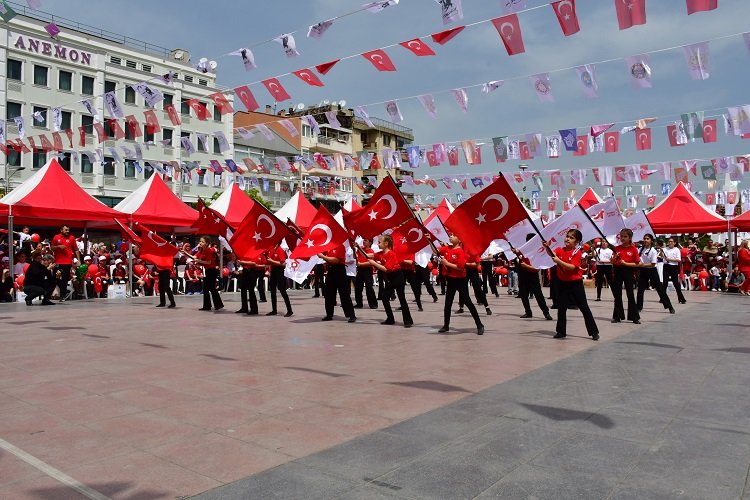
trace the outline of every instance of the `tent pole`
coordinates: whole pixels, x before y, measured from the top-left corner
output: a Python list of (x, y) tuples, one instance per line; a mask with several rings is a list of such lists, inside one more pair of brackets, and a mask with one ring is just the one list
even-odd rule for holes
[[(130, 297), (131, 299), (134, 295), (132, 287), (133, 279), (133, 244), (131, 241), (128, 247), (128, 252), (127, 256), (128, 262), (128, 282), (125, 289), (130, 291)], [(129, 222), (129, 227), (132, 232), (133, 226), (132, 213)]]
[(8, 246), (9, 268), (9, 276), (14, 283), (15, 278), (13, 273), (14, 259), (14, 251), (13, 247), (14, 239), (14, 231), (13, 218), (12, 211), (13, 205), (12, 203), (8, 205), (9, 210), (8, 215)]
[(734, 242), (733, 233), (730, 226), (730, 217), (732, 216), (727, 215), (728, 244), (728, 260), (727, 275), (731, 274), (733, 268), (732, 255), (734, 248)]

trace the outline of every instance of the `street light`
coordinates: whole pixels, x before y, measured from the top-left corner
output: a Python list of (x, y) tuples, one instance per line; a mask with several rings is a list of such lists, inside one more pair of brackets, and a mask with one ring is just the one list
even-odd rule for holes
[[(13, 274), (14, 258), (13, 244), (14, 234), (12, 208), (12, 204), (8, 204), (8, 241), (9, 273), (12, 279), (14, 278)], [(5, 196), (7, 196), (9, 192), (11, 178), (19, 172), (25, 170), (25, 167), (20, 166), (18, 167), (9, 167), (6, 163), (5, 170), (5, 177), (4, 181), (5, 191)]]

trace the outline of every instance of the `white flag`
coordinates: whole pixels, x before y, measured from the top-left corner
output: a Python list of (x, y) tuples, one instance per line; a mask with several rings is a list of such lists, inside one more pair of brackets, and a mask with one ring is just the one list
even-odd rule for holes
[(437, 113), (434, 98), (431, 94), (427, 94), (418, 96), (418, 100), (419, 100), (430, 117), (434, 119), (437, 118)]
[(241, 138), (246, 139), (250, 139), (254, 137), (254, 133), (248, 129), (241, 127), (240, 127), (236, 129)]
[(229, 53), (229, 55), (241, 56), (245, 70), (248, 71), (256, 68), (257, 67), (254, 59), (254, 55), (250, 49), (246, 48), (241, 48), (237, 50)]
[(314, 117), (313, 115), (305, 115), (301, 118), (311, 127), (313, 133), (317, 135), (321, 134), (320, 133), (320, 130), (319, 125), (317, 121)]
[(626, 227), (616, 200), (613, 196), (601, 203), (595, 204), (585, 210), (598, 226), (603, 234), (607, 235), (618, 234), (622, 229)]
[(468, 97), (464, 89), (454, 89), (451, 91), (455, 99), (461, 110), (465, 113), (468, 111)]
[(181, 147), (185, 150), (187, 155), (190, 156), (195, 152), (195, 149), (189, 137), (181, 137)]
[(386, 102), (386, 110), (390, 117), (393, 122), (399, 122), (403, 121), (403, 117), (396, 101), (394, 100)]
[(598, 171), (599, 181), (602, 186), (612, 186), (613, 184), (612, 179), (613, 181), (613, 174), (612, 167), (598, 167)]
[(368, 113), (366, 107), (362, 106), (356, 106), (354, 109), (354, 115), (359, 118), (363, 120), (370, 128), (374, 128), (374, 125), (370, 118)]
[(273, 41), (281, 44), (288, 58), (289, 57), (295, 57), (300, 55), (296, 48), (296, 43), (294, 38), (292, 34), (283, 34), (273, 39)]
[(228, 141), (227, 137), (223, 131), (215, 131), (214, 136), (218, 142), (220, 152), (223, 153), (230, 150), (231, 148)]
[(363, 9), (368, 11), (372, 13), (377, 13), (392, 5), (397, 5), (399, 2), (399, 0), (382, 0), (368, 3), (362, 5)]
[(683, 49), (690, 75), (693, 80), (705, 80), (709, 78), (709, 48), (708, 41), (691, 45), (683, 46)]
[(554, 102), (554, 98), (551, 91), (550, 79), (548, 73), (544, 73), (531, 76), (530, 79), (538, 97), (541, 102)]
[(327, 111), (324, 113), (328, 122), (328, 124), (332, 126), (332, 127), (341, 128), (341, 124), (339, 120), (338, 121), (337, 113), (334, 111)]
[(482, 87), (482, 92), (485, 93), (489, 93), (493, 92), (498, 89), (498, 88), (504, 84), (504, 81), (490, 81), (488, 82), (483, 84)]
[(441, 7), (441, 14), (444, 25), (463, 19), (462, 0), (435, 0)]
[(732, 123), (732, 127), (735, 132), (735, 135), (744, 135), (750, 133), (750, 105), (743, 105), (745, 106), (731, 107), (728, 108), (729, 116)]
[(210, 149), (209, 148), (208, 135), (204, 133), (196, 133), (198, 141), (199, 146), (202, 146), (202, 150), (209, 153)]
[(535, 228), (541, 228), (542, 224), (536, 215), (530, 215), (532, 220), (526, 219), (516, 224), (506, 231), (504, 235), (506, 240), (515, 248), (519, 248), (525, 244), (527, 240), (527, 235), (532, 234), (536, 234)]
[(586, 96), (594, 98), (594, 97), (598, 97), (598, 85), (595, 70), (595, 66), (590, 64), (584, 65), (576, 68), (577, 75)]
[(291, 279), (298, 284), (302, 284), (316, 265), (324, 262), (319, 257), (315, 256), (308, 260), (296, 259), (286, 259), (286, 264), (284, 273), (285, 277)]
[(290, 120), (286, 119), (281, 119), (278, 123), (285, 128), (285, 129), (292, 137), (296, 137), (299, 133), (296, 127)]
[[(61, 130), (62, 122), (62, 111), (61, 107), (52, 107), (51, 110), (51, 117), (52, 129), (54, 132), (58, 132)], [(5, 141), (0, 141), (1, 143)]]
[(261, 132), (264, 137), (268, 140), (273, 140), (274, 136), (271, 130), (264, 124), (256, 124), (256, 129)]
[(332, 20), (327, 20), (310, 26), (308, 30), (307, 37), (312, 38), (319, 40), (328, 29), (332, 26), (333, 22)]
[(5, 144), (6, 142), (6, 122), (4, 119), (0, 119), (0, 144)]
[(85, 99), (81, 101), (81, 103), (89, 114), (93, 116), (96, 121), (100, 121), (99, 117), (96, 113), (96, 111), (90, 99)]
[[(640, 210), (624, 221), (625, 226), (633, 231), (632, 241), (642, 241), (645, 235), (649, 234), (653, 235), (654, 233), (644, 211)], [(619, 233), (618, 231), (614, 233), (604, 233), (614, 235)]]
[(508, 14), (516, 12), (523, 10), (527, 8), (527, 0), (501, 0), (501, 6), (502, 4), (504, 14)]
[(151, 107), (155, 107), (156, 104), (160, 102), (164, 99), (163, 94), (157, 89), (150, 86), (145, 82), (141, 82), (130, 87), (140, 94), (148, 104)]
[(626, 57), (626, 61), (630, 74), (632, 84), (637, 88), (651, 88), (652, 86), (651, 69), (649, 63), (649, 55), (640, 55)]
[(20, 139), (24, 139), (26, 131), (25, 128), (25, 122), (23, 117), (22, 116), (18, 116), (13, 118), (14, 121), (18, 130), (19, 137)]
[(125, 115), (120, 102), (117, 96), (115, 91), (105, 93), (105, 102), (109, 115), (115, 117), (119, 119), (124, 119)]
[(545, 138), (547, 153), (548, 158), (559, 158), (559, 151), (561, 140), (560, 135), (554, 135), (552, 136), (548, 136)]
[(444, 226), (439, 216), (435, 216), (424, 224), (425, 228), (429, 230), (435, 237), (439, 241), (447, 243), (449, 241), (449, 237), (447, 231)]

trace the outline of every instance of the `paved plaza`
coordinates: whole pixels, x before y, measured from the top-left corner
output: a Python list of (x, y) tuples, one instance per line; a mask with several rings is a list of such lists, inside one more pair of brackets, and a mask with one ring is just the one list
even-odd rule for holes
[(610, 325), (612, 298), (590, 303), (602, 333), (599, 343), (588, 339), (579, 313), (571, 312), (568, 339), (553, 340), (554, 322), (519, 319), (521, 302), (509, 296), (491, 297), (493, 316), (484, 318), (488, 333), (479, 338), (468, 314), (454, 316), (454, 331), (440, 335), (442, 303), (427, 302), (413, 329), (380, 326), (383, 310), (359, 310), (359, 321), (351, 326), (337, 313), (336, 321), (321, 324), (323, 301), (304, 290), (292, 292), (294, 318), (237, 316), (238, 296), (225, 293), (226, 310), (199, 313), (200, 297), (178, 297), (178, 310), (154, 309), (155, 300), (69, 302), (52, 307), (0, 306), (0, 495), (2, 499), (156, 498), (245, 499), (371, 498), (375, 499), (552, 498), (655, 498), (736, 499), (744, 496), (750, 460), (750, 385), (748, 298), (693, 292), (674, 317), (663, 311), (654, 292), (648, 294), (642, 325)]

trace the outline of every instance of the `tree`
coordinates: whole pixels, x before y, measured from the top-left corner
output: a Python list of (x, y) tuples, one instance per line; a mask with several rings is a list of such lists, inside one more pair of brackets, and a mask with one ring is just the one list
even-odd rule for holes
[(260, 190), (256, 188), (251, 188), (246, 192), (250, 198), (266, 207), (267, 209), (272, 210), (272, 203), (262, 197)]

